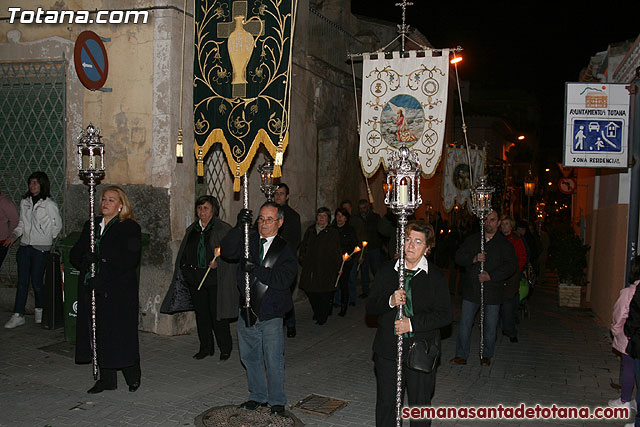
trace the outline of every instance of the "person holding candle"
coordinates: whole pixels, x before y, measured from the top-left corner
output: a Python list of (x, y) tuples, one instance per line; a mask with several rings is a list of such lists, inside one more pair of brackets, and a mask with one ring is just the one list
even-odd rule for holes
[(364, 239), (367, 243), (362, 243), (362, 247), (363, 251), (358, 259), (360, 266), (362, 286), (362, 291), (361, 298), (366, 298), (369, 292), (369, 283), (375, 275), (381, 262), (381, 252), (382, 240), (378, 230), (378, 225), (381, 217), (378, 214), (371, 210), (369, 201), (362, 199), (358, 202), (359, 214), (364, 223)]
[(24, 313), (28, 295), (29, 283), (31, 283), (35, 298), (35, 323), (41, 323), (42, 319), (44, 273), (46, 260), (54, 241), (62, 229), (62, 222), (57, 205), (51, 197), (49, 179), (46, 173), (39, 171), (31, 174), (27, 180), (28, 190), (24, 195), (20, 203), (20, 212), (18, 222), (10, 236), (4, 240), (3, 246), (9, 248), (18, 238), (22, 238), (16, 255), (18, 268), (18, 282), (14, 307), (14, 315), (4, 324), (5, 328), (11, 329), (25, 324)]
[(349, 212), (345, 209), (341, 207), (336, 209), (333, 227), (337, 229), (339, 234), (341, 253), (348, 255), (347, 259), (343, 258), (343, 262), (338, 279), (338, 290), (340, 294), (340, 305), (341, 309), (338, 315), (342, 317), (346, 315), (349, 299), (349, 283), (350, 275), (353, 264), (353, 257), (356, 256), (355, 249), (358, 245), (356, 233), (353, 227), (349, 224), (350, 216)]
[(335, 289), (335, 281), (342, 261), (341, 256), (340, 236), (336, 228), (329, 226), (331, 214), (329, 208), (322, 207), (317, 210), (316, 223), (310, 226), (306, 231), (299, 251), (299, 261), (302, 268), (300, 283), (300, 288), (306, 292), (312, 307), (316, 324), (321, 325), (325, 324), (329, 315), (331, 307), (331, 297)]
[[(138, 268), (141, 254), (141, 228), (135, 220), (129, 199), (122, 189), (116, 186), (107, 186), (102, 189), (100, 205), (102, 215), (94, 218), (95, 245), (92, 252), (90, 241), (90, 220), (85, 222), (82, 233), (70, 252), (70, 263), (80, 271), (78, 287), (75, 361), (79, 364), (91, 363), (93, 354), (91, 321), (92, 311), (91, 293), (95, 292), (95, 315), (97, 358), (100, 373), (99, 380), (86, 392), (94, 394), (117, 389), (117, 371), (121, 369), (131, 392), (135, 392), (140, 385), (141, 376), (138, 334), (139, 290)], [(96, 274), (91, 274), (92, 263)]]
[[(395, 427), (395, 408), (397, 369), (396, 359), (397, 353), (397, 335), (403, 335), (403, 360), (406, 360), (408, 350), (412, 343), (418, 341), (426, 341), (431, 345), (440, 345), (440, 329), (450, 324), (452, 320), (452, 310), (447, 281), (443, 272), (434, 264), (427, 260), (427, 256), (435, 244), (435, 234), (432, 227), (421, 220), (407, 223), (404, 252), (405, 270), (404, 289), (400, 290), (398, 284), (399, 260), (391, 260), (382, 265), (372, 286), (372, 290), (366, 304), (367, 314), (377, 316), (378, 326), (373, 345), (375, 374), (377, 390), (376, 397), (376, 427)], [(408, 394), (407, 406), (429, 407), (435, 389), (436, 369), (429, 373), (413, 370), (403, 363), (402, 376), (403, 381), (402, 388)], [(430, 425), (430, 420), (411, 421), (411, 425)], [(398, 314), (399, 305), (403, 308), (404, 317), (399, 321)]]
[(221, 242), (231, 228), (229, 224), (218, 218), (219, 204), (215, 197), (208, 195), (198, 197), (195, 206), (198, 219), (187, 228), (177, 256), (171, 286), (161, 306), (161, 312), (168, 314), (195, 309), (197, 330), (200, 343), (199, 350), (192, 358), (200, 360), (215, 353), (214, 336), (220, 351), (220, 361), (229, 359), (232, 349), (232, 340), (229, 323), (229, 319), (237, 317), (239, 295), (235, 282), (235, 268), (222, 257), (217, 257)]

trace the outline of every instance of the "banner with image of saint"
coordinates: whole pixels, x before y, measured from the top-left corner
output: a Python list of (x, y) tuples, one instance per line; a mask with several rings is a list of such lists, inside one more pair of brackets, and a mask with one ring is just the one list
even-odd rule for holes
[(203, 159), (213, 144), (220, 143), (234, 178), (234, 191), (240, 191), (240, 177), (248, 170), (261, 143), (275, 160), (274, 176), (279, 177), (283, 153), (287, 146), (289, 134), (289, 106), (293, 4), (294, 0), (195, 0), (194, 92), (194, 129), (195, 137), (194, 150), (198, 164), (197, 171), (199, 176), (203, 175)]
[[(474, 181), (484, 174), (485, 154), (484, 150), (470, 149), (468, 157), (466, 149), (462, 148), (448, 148), (446, 149), (444, 173), (442, 186), (443, 206), (448, 213), (456, 204), (462, 207), (466, 203), (470, 213), (471, 211), (471, 200), (470, 196), (471, 180), (471, 172), (473, 172), (473, 177)], [(472, 171), (469, 170), (469, 156), (471, 160)]]
[(417, 154), (423, 177), (429, 178), (433, 175), (441, 157), (447, 110), (449, 67), (449, 51), (445, 49), (437, 53), (433, 51), (420, 52), (421, 56), (415, 51), (407, 52), (410, 57), (400, 58), (399, 52), (393, 52), (392, 57), (388, 58), (383, 54), (365, 54), (363, 65), (363, 80), (362, 111), (359, 152), (363, 173), (367, 177), (374, 175), (381, 163), (386, 170), (386, 161), (393, 151), (404, 145)]

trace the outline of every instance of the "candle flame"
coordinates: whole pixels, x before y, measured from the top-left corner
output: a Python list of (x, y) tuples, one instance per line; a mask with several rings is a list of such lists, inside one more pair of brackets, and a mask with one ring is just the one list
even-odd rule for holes
[(361, 251), (361, 248), (358, 246), (357, 245), (354, 249), (353, 253), (356, 253)]
[(349, 255), (348, 253), (344, 253), (342, 256), (343, 261), (344, 261), (348, 260), (350, 256)]
[(220, 247), (216, 247), (214, 251), (214, 255), (215, 257), (219, 257), (220, 255), (221, 249)]
[(367, 246), (368, 244), (368, 242), (367, 241), (363, 241), (362, 244), (363, 248)]

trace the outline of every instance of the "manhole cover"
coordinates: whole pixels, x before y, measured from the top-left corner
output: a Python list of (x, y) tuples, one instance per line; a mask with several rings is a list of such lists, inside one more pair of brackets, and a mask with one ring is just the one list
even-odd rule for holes
[(311, 413), (328, 417), (338, 410), (344, 407), (348, 404), (348, 401), (333, 398), (314, 394), (312, 394), (292, 405), (292, 407)]
[(226, 406), (216, 407), (209, 409), (196, 417), (195, 426), (243, 427), (300, 427), (305, 425), (299, 419), (289, 412), (285, 412), (285, 416), (271, 416), (269, 408), (259, 408), (253, 411), (238, 408), (235, 404)]

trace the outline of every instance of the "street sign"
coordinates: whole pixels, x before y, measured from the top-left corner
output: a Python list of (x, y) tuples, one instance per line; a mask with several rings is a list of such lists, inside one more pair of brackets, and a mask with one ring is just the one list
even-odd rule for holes
[(74, 48), (74, 61), (76, 72), (82, 84), (87, 88), (91, 90), (98, 90), (105, 84), (108, 74), (108, 60), (105, 47), (100, 37), (92, 31), (84, 31), (77, 38)]
[(628, 164), (628, 134), (629, 112), (629, 94), (624, 84), (592, 83), (566, 83), (565, 136), (564, 165), (568, 167), (614, 168), (626, 168)]
[(564, 194), (571, 194), (575, 192), (576, 188), (576, 183), (575, 179), (567, 177), (564, 177), (559, 179), (558, 184), (559, 191)]

